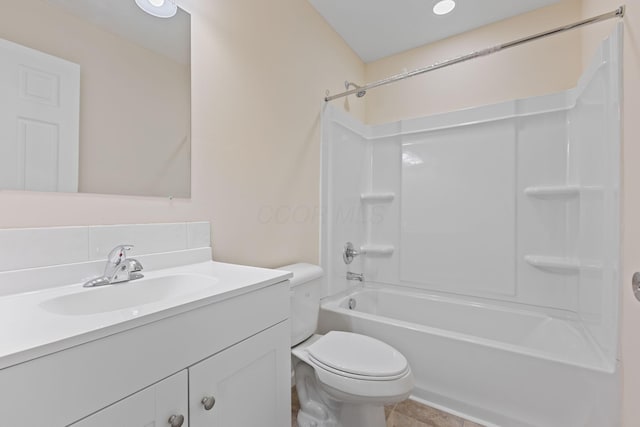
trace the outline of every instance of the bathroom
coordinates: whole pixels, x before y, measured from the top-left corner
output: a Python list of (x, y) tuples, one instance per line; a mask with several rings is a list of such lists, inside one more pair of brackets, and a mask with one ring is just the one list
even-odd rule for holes
[[(230, 2), (194, 0), (181, 0), (176, 3), (190, 14), (190, 147), (185, 151), (191, 161), (182, 184), (188, 191), (128, 191), (139, 187), (152, 150), (135, 151), (112, 138), (96, 154), (102, 157), (101, 174), (85, 187), (82, 178), (93, 170), (80, 165), (80, 193), (1, 190), (0, 228), (5, 229), (0, 245), (5, 272), (11, 260), (36, 254), (31, 246), (8, 235), (10, 229), (110, 226), (126, 224), (186, 224), (187, 229), (199, 229), (199, 236), (212, 247), (213, 259), (218, 262), (273, 268), (299, 262), (323, 265), (321, 230), (326, 224), (321, 199), (323, 110), (328, 106), (371, 126), (567, 91), (574, 88), (603, 39), (612, 34), (620, 20), (614, 19), (534, 42), (369, 91), (363, 98), (352, 95), (325, 103), (324, 97), (345, 91), (345, 79), (360, 85), (614, 10), (622, 4), (607, 0), (576, 0), (548, 1), (543, 7), (404, 52), (368, 61), (357, 55), (308, 0), (291, 0)], [(637, 32), (639, 5), (628, 1), (622, 33), (624, 38), (621, 158), (620, 224), (619, 321), (616, 414), (618, 425), (634, 427), (640, 416), (635, 400), (640, 394), (640, 372), (632, 361), (640, 357), (640, 348), (635, 341), (634, 327), (640, 320), (640, 312), (630, 284), (640, 256), (640, 201), (633, 184), (639, 180), (633, 166), (640, 153), (633, 142), (640, 134), (640, 124), (636, 121), (639, 61)], [(4, 12), (0, 18), (0, 39), (12, 39), (7, 29), (18, 26), (23, 29), (43, 28), (46, 14), (26, 9), (29, 20), (19, 20)], [(125, 232), (117, 236), (111, 228), (110, 245), (134, 243)], [(141, 173), (122, 180), (124, 165)], [(355, 257), (352, 272), (363, 273), (358, 268), (364, 257)], [(357, 247), (364, 243), (347, 235), (340, 248), (350, 239)], [(58, 264), (74, 262), (61, 255), (54, 260)], [(104, 248), (92, 260), (103, 260), (108, 250)], [(334, 286), (360, 285), (343, 279)], [(124, 106), (125, 102), (107, 106), (114, 111)], [(457, 1), (458, 14), (465, 2)], [(35, 0), (19, 5), (48, 2)], [(152, 272), (153, 262), (144, 268)], [(340, 263), (341, 254), (332, 254)]]

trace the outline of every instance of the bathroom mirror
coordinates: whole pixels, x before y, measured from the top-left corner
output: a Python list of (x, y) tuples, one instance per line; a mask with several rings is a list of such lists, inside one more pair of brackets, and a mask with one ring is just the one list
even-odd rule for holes
[(0, 19), (0, 189), (74, 192), (171, 197), (190, 197), (190, 15), (181, 9), (171, 18), (154, 17), (141, 10), (133, 0), (21, 0), (4, 3)]

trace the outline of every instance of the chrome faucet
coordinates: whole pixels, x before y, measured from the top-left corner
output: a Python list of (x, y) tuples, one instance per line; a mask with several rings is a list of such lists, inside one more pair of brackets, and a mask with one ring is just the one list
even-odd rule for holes
[(352, 242), (347, 242), (344, 247), (343, 254), (343, 261), (347, 264), (351, 264), (351, 263), (355, 257), (361, 254), (354, 246)]
[(346, 280), (352, 280), (357, 281), (364, 282), (364, 276), (361, 272), (360, 274), (358, 273), (347, 272), (346, 278), (348, 279)]
[(124, 282), (142, 278), (143, 274), (139, 272), (143, 269), (142, 264), (135, 259), (130, 259), (126, 257), (126, 252), (132, 249), (134, 245), (118, 245), (109, 254), (107, 258), (107, 262), (103, 276), (91, 280), (82, 285), (85, 287), (94, 287)]

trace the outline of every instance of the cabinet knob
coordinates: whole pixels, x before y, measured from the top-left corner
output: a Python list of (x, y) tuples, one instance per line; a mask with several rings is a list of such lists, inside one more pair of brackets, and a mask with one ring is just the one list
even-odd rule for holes
[(201, 401), (204, 407), (207, 411), (211, 410), (214, 406), (216, 401), (214, 397), (212, 396), (205, 396)]
[(169, 425), (172, 427), (180, 427), (183, 425), (184, 421), (184, 416), (182, 415), (172, 415), (168, 420)]

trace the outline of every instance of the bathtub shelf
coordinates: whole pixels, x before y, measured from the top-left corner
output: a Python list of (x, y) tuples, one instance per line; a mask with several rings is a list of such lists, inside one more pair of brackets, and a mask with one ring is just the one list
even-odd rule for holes
[(526, 255), (524, 258), (527, 263), (534, 267), (554, 273), (567, 274), (576, 274), (579, 272), (581, 265), (580, 260), (573, 258), (555, 257), (535, 255)]
[(580, 192), (580, 187), (576, 186), (533, 186), (525, 188), (524, 193), (526, 195), (532, 197), (544, 199), (566, 199), (579, 196)]
[(371, 244), (367, 245), (362, 245), (360, 249), (361, 254), (369, 256), (380, 257), (386, 257), (391, 256), (394, 252), (396, 248), (392, 245), (382, 245), (378, 244), (376, 245)]
[(378, 193), (361, 193), (361, 201), (364, 203), (391, 203), (395, 197), (395, 193), (389, 192), (382, 192)]

